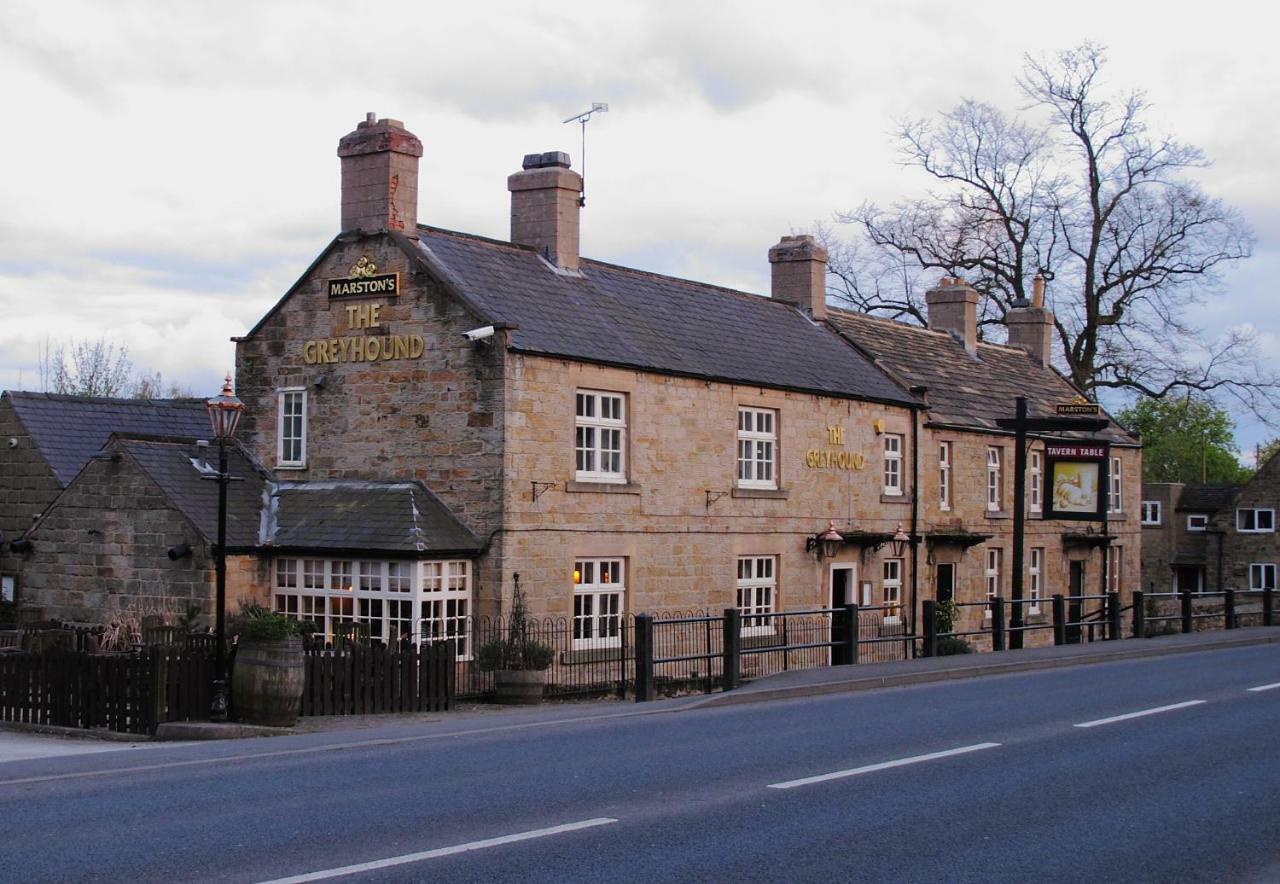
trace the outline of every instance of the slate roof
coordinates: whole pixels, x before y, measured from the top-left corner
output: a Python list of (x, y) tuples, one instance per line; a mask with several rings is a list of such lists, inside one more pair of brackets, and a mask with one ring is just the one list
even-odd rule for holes
[(143, 400), (71, 396), (21, 391), (8, 391), (3, 394), (10, 401), (15, 412), (62, 487), (66, 487), (95, 453), (100, 450), (112, 433), (207, 438), (212, 434), (204, 399)]
[[(351, 481), (303, 483), (278, 483), (237, 444), (228, 450), (228, 470), (237, 480), (228, 485), (227, 547), (325, 551), (362, 551), (411, 555), (478, 552), (482, 544), (422, 484)], [(203, 477), (213, 470), (200, 470), (193, 462), (194, 440), (118, 438), (112, 440), (152, 478), (172, 504), (191, 521), (209, 543), (217, 538), (217, 482)], [(216, 465), (217, 449), (210, 448), (209, 467)]]
[[(1016, 396), (1026, 396), (1029, 416), (1056, 416), (1055, 405), (1073, 400), (1080, 392), (1053, 369), (1043, 367), (1020, 348), (978, 343), (976, 358), (968, 353), (961, 342), (948, 333), (845, 310), (830, 309), (828, 318), (838, 329), (908, 387), (925, 386), (930, 422), (984, 430), (998, 430), (997, 419), (1014, 417)], [(1139, 445), (1135, 438), (1113, 421), (1112, 426), (1096, 435), (1122, 445)]]
[(821, 323), (816, 323), (792, 304), (728, 289), (583, 259), (580, 275), (558, 273), (530, 248), (423, 226), (413, 246), (420, 259), (490, 323), (511, 328), (511, 346), (514, 350), (672, 374), (898, 404), (914, 403), (912, 396)]
[(1243, 486), (1234, 484), (1210, 485), (1189, 485), (1185, 486), (1175, 506), (1175, 510), (1211, 513), (1228, 506), (1236, 494)]
[(385, 552), (414, 553), (475, 552), (482, 545), (424, 486), (416, 482), (382, 483), (342, 481), (338, 482), (312, 482), (283, 485), (277, 491), (276, 527), (272, 539), (273, 546), (284, 548), (358, 549)]

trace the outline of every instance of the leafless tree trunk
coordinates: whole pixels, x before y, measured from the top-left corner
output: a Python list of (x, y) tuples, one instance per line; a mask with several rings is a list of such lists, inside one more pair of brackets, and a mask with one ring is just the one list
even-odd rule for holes
[(858, 228), (853, 241), (837, 242), (828, 228), (832, 294), (856, 308), (924, 322), (923, 291), (940, 276), (963, 276), (985, 296), (980, 321), (988, 334), (1013, 304), (1026, 298), (1038, 269), (1050, 280), (1050, 305), (1055, 312), (1060, 364), (1074, 383), (1089, 393), (1113, 387), (1152, 397), (1193, 392), (1233, 395), (1255, 414), (1267, 418), (1280, 401), (1278, 377), (1258, 366), (1251, 333), (1239, 329), (1211, 342), (1186, 322), (1187, 308), (1220, 291), (1218, 269), (1251, 254), (1252, 234), (1237, 211), (1203, 192), (1185, 173), (1206, 164), (1199, 149), (1150, 134), (1142, 118), (1148, 107), (1141, 93), (1131, 92), (1116, 103), (1100, 96), (1099, 74), (1105, 62), (1100, 46), (1085, 44), (1047, 61), (1028, 58), (1019, 84), (1031, 110), (1044, 113), (1043, 123), (1009, 116), (988, 104), (967, 100), (936, 120), (906, 123), (898, 133), (904, 162), (931, 175), (936, 187), (926, 197), (883, 208), (868, 203), (837, 218)]

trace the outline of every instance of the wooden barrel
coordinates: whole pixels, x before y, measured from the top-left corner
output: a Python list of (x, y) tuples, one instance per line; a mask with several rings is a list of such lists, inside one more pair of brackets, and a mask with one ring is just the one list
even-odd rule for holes
[(242, 637), (237, 647), (232, 678), (232, 705), (237, 719), (247, 723), (291, 728), (296, 722), (300, 708), (305, 676), (302, 640), (298, 637), (265, 641), (246, 640)]
[(496, 703), (508, 705), (534, 705), (542, 702), (546, 676), (546, 671), (527, 671), (497, 670), (495, 674)]

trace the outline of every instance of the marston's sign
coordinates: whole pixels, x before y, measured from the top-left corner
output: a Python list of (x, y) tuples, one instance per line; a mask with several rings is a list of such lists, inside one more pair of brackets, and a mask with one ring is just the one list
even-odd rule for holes
[(366, 255), (361, 257), (350, 269), (348, 277), (344, 279), (328, 279), (328, 293), (330, 298), (339, 297), (355, 297), (379, 295), (394, 297), (399, 294), (399, 273), (377, 274), (377, 264)]
[(363, 279), (328, 279), (328, 293), (330, 298), (364, 296), (398, 296), (399, 290), (399, 273), (394, 273), (378, 275)]
[(1082, 416), (1100, 416), (1100, 407), (1098, 403), (1078, 402), (1071, 403), (1061, 403), (1056, 405), (1056, 411), (1059, 415)]

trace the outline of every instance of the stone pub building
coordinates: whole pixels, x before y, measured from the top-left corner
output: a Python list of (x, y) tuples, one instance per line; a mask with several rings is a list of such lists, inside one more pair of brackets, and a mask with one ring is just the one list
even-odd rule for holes
[[(453, 636), (465, 642), (468, 616), (504, 612), (517, 585), (527, 594), (531, 613), (570, 619), (575, 650), (615, 646), (624, 614), (737, 606), (744, 614), (858, 603), (888, 606), (886, 621), (911, 622), (922, 598), (1007, 596), (1010, 587), (1013, 437), (995, 424), (1024, 395), (1037, 415), (1079, 395), (1049, 364), (1051, 316), (1041, 300), (1010, 312), (1010, 347), (977, 340), (977, 292), (956, 278), (929, 292), (929, 329), (831, 309), (825, 302), (825, 251), (808, 236), (786, 236), (760, 255), (773, 269), (770, 298), (585, 259), (579, 253), (581, 179), (562, 152), (530, 154), (510, 176), (510, 242), (439, 229), (419, 219), (418, 170), (423, 145), (400, 122), (370, 116), (340, 140), (341, 230), (272, 309), (236, 343), (235, 392), (246, 403), (237, 442), (230, 591), (335, 629), (355, 619), (380, 638)], [(28, 546), (0, 554), (0, 570), (17, 575), (19, 601), (48, 615), (95, 620), (94, 584), (103, 559), (115, 556), (113, 594), (141, 597), (179, 594), (208, 606), (212, 486), (199, 480), (205, 457), (191, 436), (123, 429), (94, 441), (95, 452), (22, 535)], [(1038, 518), (1045, 485), (1040, 440), (1032, 442), (1028, 477), (1027, 594), (1137, 588), (1140, 450), (1136, 439), (1112, 424), (1107, 530)], [(115, 501), (152, 524), (92, 536), (85, 525)], [(815, 541), (831, 524), (843, 540), (830, 558)], [(912, 539), (900, 555), (889, 541), (900, 529)]]

